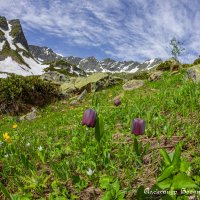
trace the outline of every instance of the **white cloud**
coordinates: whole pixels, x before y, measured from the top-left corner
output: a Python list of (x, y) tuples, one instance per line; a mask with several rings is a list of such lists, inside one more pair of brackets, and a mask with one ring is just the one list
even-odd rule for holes
[(49, 34), (62, 38), (65, 43), (76, 46), (89, 46), (99, 48), (107, 54), (118, 59), (139, 60), (150, 58), (160, 57), (164, 59), (170, 57), (169, 40), (175, 36), (179, 40), (185, 42), (185, 47), (188, 51), (180, 58), (184, 61), (191, 62), (200, 51), (200, 28), (199, 23), (200, 15), (198, 11), (200, 8), (200, 2), (197, 0), (190, 1), (186, 0), (170, 0), (166, 1), (156, 0), (108, 0), (98, 0), (94, 1), (82, 0), (83, 1), (75, 0), (62, 1), (60, 0), (20, 0), (16, 1), (8, 0), (0, 0), (0, 13), (10, 19), (19, 18), (23, 23), (24, 28), (27, 30), (33, 29), (47, 32)]

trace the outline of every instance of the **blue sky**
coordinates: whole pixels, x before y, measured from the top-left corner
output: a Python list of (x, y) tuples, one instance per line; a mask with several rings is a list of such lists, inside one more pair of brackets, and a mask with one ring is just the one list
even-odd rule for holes
[(171, 58), (169, 42), (172, 37), (176, 37), (179, 41), (183, 42), (183, 47), (186, 49), (180, 58), (180, 60), (187, 63), (191, 62), (200, 55), (200, 0), (17, 0), (0, 0), (0, 14), (10, 19), (16, 18), (20, 19), (29, 44), (33, 44), (41, 46), (47, 46), (51, 48), (56, 52), (60, 53), (67, 57), (71, 55), (82, 57), (94, 56), (99, 59), (103, 59), (109, 57), (118, 60), (131, 60), (142, 61), (157, 57), (164, 59)]

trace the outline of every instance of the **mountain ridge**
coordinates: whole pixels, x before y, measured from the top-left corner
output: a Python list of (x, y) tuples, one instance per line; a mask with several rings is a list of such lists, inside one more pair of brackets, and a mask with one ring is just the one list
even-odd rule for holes
[[(0, 15), (0, 77), (3, 78), (10, 74), (14, 74), (26, 76), (33, 75), (41, 75), (47, 71), (43, 70), (50, 66), (50, 62), (56, 60), (63, 60), (69, 63), (69, 66), (66, 62), (63, 66), (59, 66), (62, 71), (65, 70), (71, 73), (84, 74), (83, 71), (87, 73), (100, 72), (108, 72), (112, 73), (121, 72), (134, 73), (138, 71), (144, 70), (148, 70), (154, 67), (158, 64), (162, 62), (162, 60), (157, 58), (146, 61), (142, 63), (135, 61), (116, 61), (110, 58), (107, 58), (102, 60), (98, 60), (93, 56), (85, 58), (76, 57), (72, 56), (65, 57), (59, 54), (54, 52), (51, 48), (47, 47), (41, 47), (34, 45), (29, 45), (24, 34), (23, 29), (20, 23), (19, 19), (8, 20), (4, 17)], [(55, 69), (59, 67), (54, 66)]]
[(86, 71), (87, 72), (109, 72), (113, 73), (118, 72), (125, 72), (134, 73), (141, 70), (148, 70), (154, 67), (162, 62), (162, 60), (158, 58), (148, 60), (142, 63), (135, 61), (117, 61), (113, 59), (109, 58), (106, 58), (102, 60), (98, 60), (93, 56), (92, 56), (85, 58), (70, 56), (67, 57), (61, 56), (53, 51), (52, 49), (45, 46), (42, 47), (34, 45), (29, 45), (30, 50), (33, 55), (35, 55), (38, 60), (48, 61), (52, 61), (56, 59), (63, 59), (70, 63), (70, 64), (74, 64), (81, 69)]

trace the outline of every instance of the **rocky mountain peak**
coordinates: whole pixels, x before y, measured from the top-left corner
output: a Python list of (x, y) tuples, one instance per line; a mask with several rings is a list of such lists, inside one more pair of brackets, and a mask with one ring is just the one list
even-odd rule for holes
[(17, 19), (12, 20), (8, 20), (4, 17), (0, 17), (0, 77), (4, 77), (8, 75), (9, 74), (15, 74), (27, 76), (30, 75), (37, 75), (42, 74), (44, 68), (49, 66), (47, 66), (43, 65), (33, 58), (32, 54), (30, 53), (28, 43), (25, 36), (21, 25), (19, 20)]
[(19, 19), (15, 19), (13, 20), (8, 21), (8, 22), (12, 27), (10, 34), (14, 39), (13, 40), (14, 43), (19, 43), (23, 45), (28, 51), (29, 49), (28, 43), (25, 36)]
[[(135, 61), (130, 61), (132, 60), (126, 61), (117, 61), (113, 59), (109, 58), (106, 58), (102, 60), (97, 60), (94, 56), (86, 57), (88, 58), (83, 58), (71, 56), (67, 57), (62, 57), (62, 60), (66, 60), (68, 63), (76, 65), (79, 68), (87, 72), (109, 72), (113, 73), (118, 72), (124, 72), (133, 73), (137, 71), (145, 70), (147, 69), (148, 70), (154, 67), (158, 64), (162, 62), (162, 60), (157, 58), (156, 59), (148, 60), (142, 63)], [(50, 60), (52, 61), (60, 58), (54, 51), (52, 54), (52, 49), (50, 49), (46, 47), (39, 47), (31, 45), (30, 44), (29, 48), (34, 56), (38, 59), (40, 60), (42, 59), (46, 62)], [(48, 53), (47, 54), (47, 49), (49, 49)]]
[(5, 31), (9, 30), (8, 29), (7, 19), (5, 17), (1, 16), (0, 17), (0, 28), (4, 30)]
[(34, 57), (41, 61), (50, 62), (56, 59), (58, 59), (62, 58), (62, 56), (54, 52), (52, 49), (45, 46), (41, 47), (34, 45), (29, 45), (30, 52), (31, 52)]

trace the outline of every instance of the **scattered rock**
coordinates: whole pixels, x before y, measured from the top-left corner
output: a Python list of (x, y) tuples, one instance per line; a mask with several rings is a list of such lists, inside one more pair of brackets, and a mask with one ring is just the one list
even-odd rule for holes
[(126, 90), (131, 90), (139, 88), (143, 86), (144, 85), (144, 81), (142, 80), (131, 80), (127, 82), (123, 85), (123, 89)]
[(156, 71), (154, 72), (150, 75), (148, 80), (151, 81), (159, 80), (161, 77), (163, 73), (162, 71)]
[(199, 83), (200, 81), (200, 64), (199, 64), (197, 65), (196, 65), (192, 67), (187, 70), (187, 78), (191, 79), (192, 80), (197, 83)]
[(172, 75), (178, 74), (180, 72), (178, 71), (172, 71), (171, 74)]
[(82, 101), (87, 95), (87, 90), (85, 89), (78, 97), (77, 99), (78, 101)]
[(35, 119), (36, 117), (37, 119), (37, 114), (36, 116), (37, 110), (33, 107), (31, 112), (30, 112), (25, 115), (24, 115), (17, 119), (18, 122), (26, 120), (30, 121)]
[(78, 105), (79, 103), (79, 101), (75, 99), (76, 100), (72, 100), (70, 103), (71, 106)]
[(87, 90), (87, 92), (95, 92), (99, 90), (103, 89), (116, 84), (122, 81), (123, 80), (117, 77), (113, 77), (106, 73), (95, 73), (93, 74), (92, 74), (87, 77), (83, 77), (71, 78), (69, 82), (61, 84), (60, 89), (62, 94), (64, 94), (74, 92), (81, 92), (85, 90)]
[(62, 84), (64, 82), (68, 82), (70, 81), (69, 77), (65, 75), (55, 71), (51, 71), (47, 72), (41, 75), (41, 79), (53, 82), (54, 83), (58, 83)]
[(64, 83), (60, 86), (60, 90), (61, 94), (64, 94), (65, 95), (69, 93), (75, 92), (76, 90), (74, 83), (70, 82), (66, 83)]
[(71, 83), (75, 83), (75, 82), (77, 78), (75, 77), (70, 77), (70, 81)]
[(75, 82), (75, 86), (79, 92), (80, 91), (86, 89), (90, 92), (94, 92), (101, 89), (105, 87), (107, 87), (108, 83), (109, 75), (106, 73), (95, 73), (87, 77), (78, 77)]

